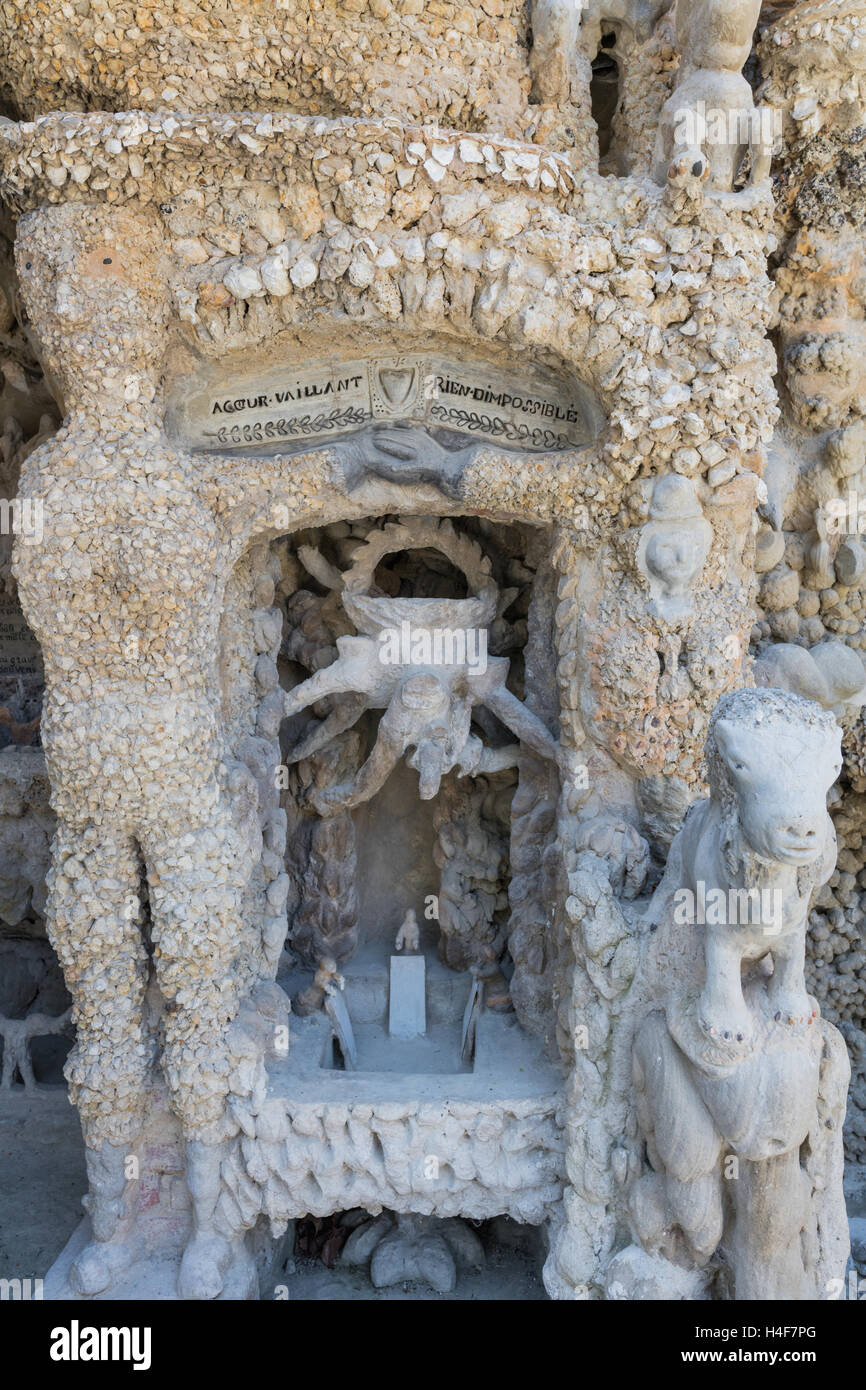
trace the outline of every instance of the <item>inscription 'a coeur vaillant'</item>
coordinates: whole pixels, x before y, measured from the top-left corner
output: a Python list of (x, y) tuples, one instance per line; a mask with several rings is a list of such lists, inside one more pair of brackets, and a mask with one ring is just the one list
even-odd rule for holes
[(270, 369), (254, 378), (194, 390), (174, 410), (177, 431), (188, 446), (205, 449), (267, 448), (347, 433), (375, 420), (407, 420), (456, 431), (518, 449), (546, 451), (584, 446), (594, 436), (593, 413), (584, 387), (535, 368), (519, 372), (475, 362), (456, 362), (431, 354), (362, 359), (341, 363)]

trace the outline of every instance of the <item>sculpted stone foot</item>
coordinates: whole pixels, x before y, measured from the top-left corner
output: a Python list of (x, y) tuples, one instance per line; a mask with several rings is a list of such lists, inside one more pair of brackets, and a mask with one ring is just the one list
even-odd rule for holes
[(737, 938), (729, 939), (730, 928), (709, 928), (705, 940), (706, 983), (700, 998), (698, 1008), (698, 1023), (704, 1034), (716, 1044), (724, 1046), (732, 1055), (749, 1050), (755, 1028), (744, 998), (741, 977), (741, 949)]
[(131, 1236), (133, 1221), (133, 1184), (127, 1179), (126, 1164), (130, 1152), (127, 1148), (104, 1143), (99, 1149), (86, 1148), (89, 1191), (84, 1204), (90, 1216), (94, 1239), (84, 1248), (71, 1267), (69, 1281), (74, 1291), (84, 1296), (92, 1296), (109, 1288), (134, 1263), (137, 1247)]
[(769, 993), (769, 1002), (775, 1022), (781, 1026), (798, 1030), (805, 1026), (810, 1026), (817, 1016), (817, 1011), (813, 1007), (812, 1002), (806, 994), (781, 990), (771, 991)]
[(247, 1250), (243, 1238), (231, 1239), (214, 1232), (197, 1231), (186, 1247), (181, 1264), (178, 1282), (178, 1292), (184, 1300), (209, 1301), (218, 1299), (245, 1300), (253, 1297), (257, 1281), (253, 1259)]
[(89, 1297), (105, 1291), (124, 1275), (134, 1262), (136, 1254), (136, 1243), (122, 1237), (119, 1233), (107, 1242), (94, 1241), (87, 1245), (75, 1261), (70, 1271), (69, 1282), (75, 1292)]
[(188, 1140), (186, 1145), (187, 1181), (193, 1203), (194, 1232), (183, 1254), (178, 1280), (178, 1293), (183, 1300), (248, 1299), (255, 1295), (257, 1281), (254, 1262), (247, 1248), (243, 1233), (224, 1232), (217, 1229), (216, 1210), (221, 1185), (220, 1168), (223, 1152), (222, 1146), (206, 1144), (197, 1140)]
[(698, 1023), (703, 1033), (717, 1045), (725, 1045), (733, 1052), (747, 1052), (751, 1046), (754, 1031), (751, 1017), (744, 1001), (740, 1002), (726, 998), (720, 999), (704, 991), (698, 1004)]
[(791, 935), (781, 939), (774, 945), (773, 956), (774, 970), (768, 984), (768, 1006), (777, 1024), (783, 1027), (798, 1030), (811, 1025), (817, 1016), (817, 1012), (805, 989), (804, 975), (805, 933)]
[(348, 695), (341, 698), (339, 706), (333, 710), (305, 736), (301, 739), (287, 755), (287, 764), (291, 764), (310, 757), (324, 748), (357, 721), (366, 708), (366, 702), (363, 696)]

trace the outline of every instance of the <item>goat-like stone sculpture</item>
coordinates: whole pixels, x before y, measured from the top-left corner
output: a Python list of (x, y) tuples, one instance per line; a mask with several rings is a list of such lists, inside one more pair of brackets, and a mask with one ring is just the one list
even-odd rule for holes
[(832, 1175), (841, 1163), (841, 1128), (849, 1069), (843, 1041), (805, 991), (803, 964), (807, 918), (813, 892), (830, 877), (835, 864), (835, 839), (825, 797), (840, 768), (839, 730), (832, 716), (799, 696), (773, 689), (738, 691), (719, 701), (707, 739), (710, 798), (693, 806), (675, 842), (649, 914), (657, 927), (643, 978), (663, 1010), (649, 1012), (637, 1030), (633, 1062), (638, 1117), (651, 1167), (630, 1189), (630, 1211), (643, 1253), (621, 1252), (612, 1265), (612, 1278), (626, 1287), (648, 1279), (646, 1256), (654, 1260), (653, 1296), (672, 1298), (688, 1270), (696, 1282), (687, 1296), (699, 1298), (698, 1283), (739, 1299), (827, 1297), (833, 1275), (844, 1269), (847, 1235), (844, 1208)]

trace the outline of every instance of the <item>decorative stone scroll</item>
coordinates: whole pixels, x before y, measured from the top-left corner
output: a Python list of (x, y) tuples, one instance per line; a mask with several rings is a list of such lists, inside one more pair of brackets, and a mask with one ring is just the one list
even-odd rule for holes
[(351, 431), (378, 420), (421, 422), (521, 450), (548, 451), (581, 447), (594, 436), (592, 409), (584, 387), (528, 365), (518, 372), (487, 364), (450, 360), (440, 355), (422, 354), (364, 358), (275, 367), (194, 389), (169, 412), (176, 432), (190, 447), (211, 450), (285, 447)]

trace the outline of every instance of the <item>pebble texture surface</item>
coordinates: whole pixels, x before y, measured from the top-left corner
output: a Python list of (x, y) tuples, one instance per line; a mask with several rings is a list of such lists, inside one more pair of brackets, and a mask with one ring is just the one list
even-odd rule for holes
[[(427, 1215), (510, 1215), (552, 1228), (546, 1284), (553, 1297), (600, 1296), (645, 1169), (630, 1068), (647, 947), (641, 914), (691, 802), (706, 792), (703, 752), (717, 701), (743, 686), (772, 683), (816, 701), (843, 727), (843, 769), (828, 798), (841, 852), (810, 904), (806, 975), (833, 1049), (840, 1025), (855, 1066), (847, 1133), (849, 1158), (866, 1158), (863, 911), (866, 773), (861, 694), (866, 554), (853, 527), (833, 528), (831, 502), (866, 488), (862, 253), (865, 12), (859, 0), (774, 7), (705, 4), (586, 6), (564, 64), (558, 5), (357, 0), (228, 5), (218, 0), (9, 0), (0, 14), (0, 493), (39, 507), (41, 538), (0, 536), (0, 580), (39, 644), (45, 677), (1, 683), (10, 738), (40, 740), (0, 809), (0, 847), (19, 857), (23, 822), (34, 825), (34, 861), (8, 878), (3, 921), (49, 934), (73, 998), (77, 1037), (66, 1070), (88, 1145), (94, 1211), (137, 1140), (153, 1068), (160, 1064), (185, 1142), (195, 1227), (240, 1250), (251, 1225), (362, 1204)], [(452, 519), (492, 554), (508, 527), (534, 536), (518, 578), (521, 632), (508, 651), (518, 695), (559, 741), (555, 768), (526, 755), (495, 801), (449, 789), (434, 823), (439, 866), (456, 901), (442, 929), (454, 961), (509, 951), (516, 1019), (554, 1058), (563, 1078), (555, 1097), (435, 1114), (403, 1101), (352, 1110), (272, 1095), (286, 1001), (274, 985), (290, 924), (298, 952), (342, 967), (360, 941), (356, 824), (312, 818), (308, 794), (354, 776), (364, 736), (330, 745), (279, 785), (284, 685), (329, 665), (347, 628), (322, 582), (381, 524), (400, 515)], [(396, 457), (367, 415), (339, 420), (318, 403), (302, 425), (265, 421), (255, 403), (267, 372), (295, 381), (316, 362), (401, 371), (427, 353), (461, 371), (543, 372), (579, 405), (583, 445), (533, 435), (531, 449), (497, 441), (469, 402), (454, 437), (412, 417), (411, 448)], [(692, 100), (697, 73), (718, 93), (757, 93), (779, 116), (772, 141), (669, 153), (671, 102)], [(442, 1125), (460, 1179), (429, 1201), (411, 1174)], [(211, 449), (192, 431), (189, 400), (233, 403)], [(838, 1124), (844, 1068), (835, 1051), (812, 1101)], [(830, 1139), (810, 1169), (811, 1192), (839, 1187), (838, 1155)], [(618, 67), (611, 119), (598, 103), (605, 51)], [(325, 547), (329, 569), (304, 577), (302, 547)], [(219, 1281), (199, 1272), (181, 1287), (210, 1298)]]

